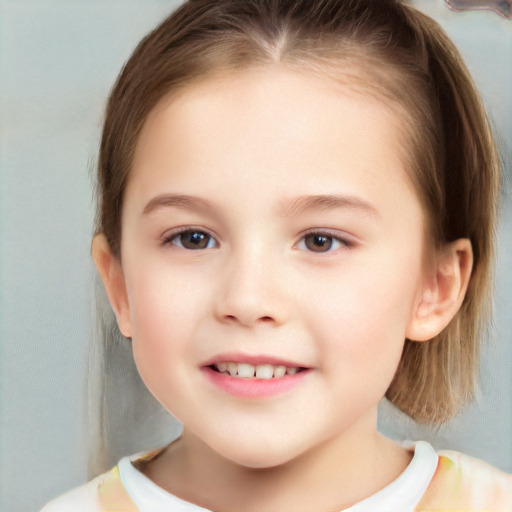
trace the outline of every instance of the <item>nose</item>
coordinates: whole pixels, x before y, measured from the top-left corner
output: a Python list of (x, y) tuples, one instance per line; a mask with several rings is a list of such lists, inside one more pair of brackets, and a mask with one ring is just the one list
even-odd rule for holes
[(264, 324), (274, 326), (279, 326), (285, 323), (288, 318), (289, 301), (285, 300), (284, 283), (282, 268), (276, 260), (264, 255), (258, 250), (243, 254), (233, 255), (226, 264), (225, 271), (219, 280), (220, 283), (215, 305), (215, 314), (218, 320), (224, 323), (231, 323), (246, 327), (253, 327)]

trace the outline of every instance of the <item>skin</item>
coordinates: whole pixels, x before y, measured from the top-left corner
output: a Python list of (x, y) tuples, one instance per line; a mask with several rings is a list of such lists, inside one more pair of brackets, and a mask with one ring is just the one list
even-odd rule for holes
[[(158, 400), (184, 423), (184, 435), (143, 471), (160, 486), (181, 497), (214, 511), (326, 511), (343, 509), (378, 491), (401, 474), (412, 455), (377, 433), (377, 405), (385, 393), (398, 366), (405, 338), (426, 341), (443, 329), (461, 305), (471, 268), (471, 248), (467, 240), (452, 242), (434, 262), (426, 258), (424, 215), (404, 167), (399, 115), (376, 100), (311, 74), (299, 74), (277, 66), (190, 85), (181, 93), (165, 99), (151, 112), (138, 141), (122, 214), (121, 261), (112, 256), (102, 234), (93, 241), (93, 257), (102, 276), (122, 332), (132, 338), (135, 361), (145, 383)], [(226, 353), (248, 356), (273, 356), (309, 369), (293, 389), (271, 397), (237, 397), (212, 384), (205, 375), (204, 364)], [(187, 249), (191, 230), (205, 241), (205, 248)], [(311, 232), (324, 236), (319, 248), (312, 243)], [(338, 201), (310, 199), (314, 196), (336, 196)]]

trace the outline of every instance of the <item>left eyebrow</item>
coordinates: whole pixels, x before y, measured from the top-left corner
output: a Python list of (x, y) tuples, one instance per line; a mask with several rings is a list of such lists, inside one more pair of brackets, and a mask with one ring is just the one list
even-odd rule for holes
[(378, 210), (370, 203), (356, 196), (336, 195), (312, 195), (310, 196), (303, 196), (296, 198), (289, 202), (283, 203), (282, 208), (284, 216), (292, 216), (312, 210), (325, 210), (340, 209), (355, 210), (368, 215), (376, 217), (380, 216)]

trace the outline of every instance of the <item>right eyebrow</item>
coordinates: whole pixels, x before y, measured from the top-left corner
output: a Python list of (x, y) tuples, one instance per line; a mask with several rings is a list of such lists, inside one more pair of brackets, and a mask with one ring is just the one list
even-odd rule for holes
[(175, 194), (162, 194), (151, 199), (145, 206), (141, 215), (147, 215), (157, 210), (164, 208), (172, 208), (192, 210), (200, 210), (211, 209), (212, 207), (211, 203), (203, 199), (194, 196)]

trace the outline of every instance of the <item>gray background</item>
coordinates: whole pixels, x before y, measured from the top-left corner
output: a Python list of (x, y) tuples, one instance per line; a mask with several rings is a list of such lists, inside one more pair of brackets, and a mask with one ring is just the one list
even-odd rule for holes
[[(91, 333), (91, 292), (94, 275), (89, 256), (93, 214), (92, 177), (105, 99), (119, 69), (142, 36), (169, 12), (176, 3), (169, 0), (4, 0), (0, 2), (0, 510), (4, 512), (29, 512), (38, 510), (46, 500), (86, 480), (86, 456), (84, 402), (86, 349)], [(512, 472), (512, 323), (509, 305), (512, 286), (512, 206), (510, 181), (508, 177), (500, 233), (495, 329), (484, 353), (482, 383), (477, 403), (451, 424), (434, 433), (418, 427), (384, 404), (380, 428), (396, 438), (426, 438), (440, 448), (450, 447), (475, 455)], [(451, 13), (440, 0), (419, 0), (414, 3), (441, 22), (462, 51), (482, 91), (499, 136), (510, 177), (512, 148), (512, 24), (489, 12)]]

